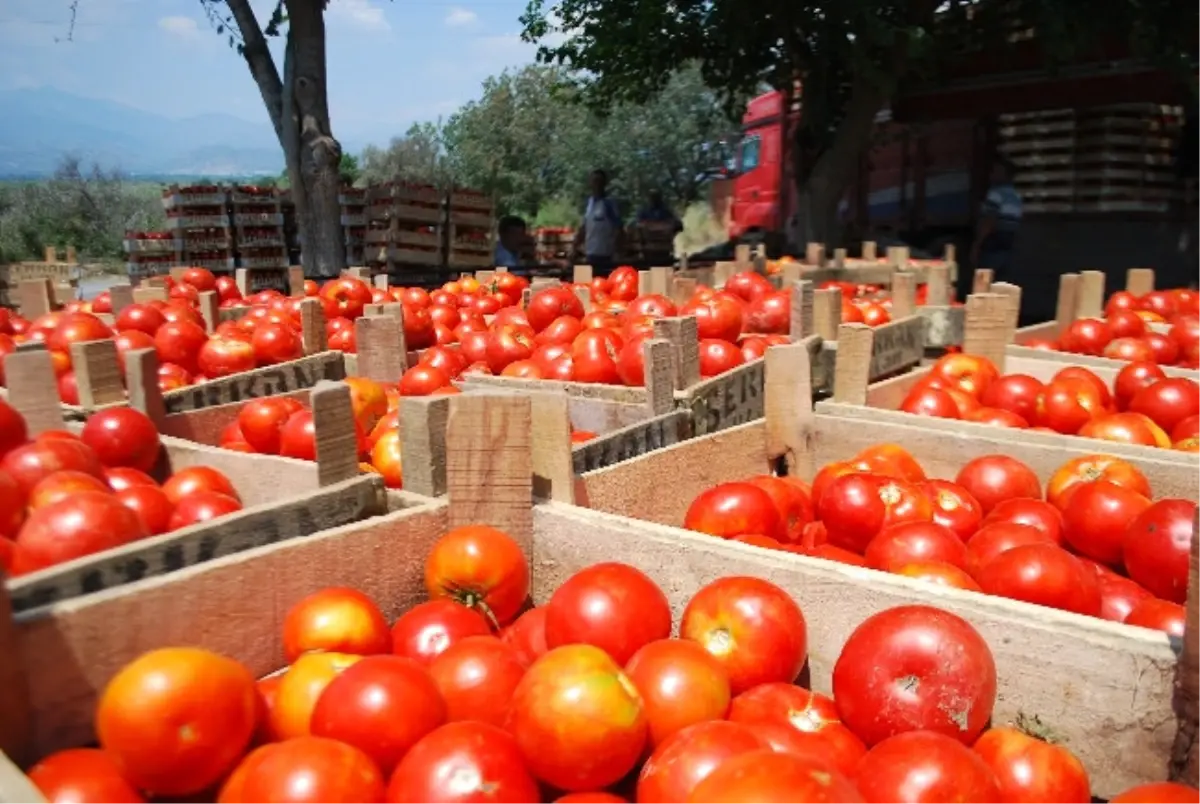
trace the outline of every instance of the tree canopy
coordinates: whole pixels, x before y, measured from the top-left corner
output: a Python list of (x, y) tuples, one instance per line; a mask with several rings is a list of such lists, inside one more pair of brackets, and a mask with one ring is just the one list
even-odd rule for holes
[(493, 195), (501, 211), (524, 215), (549, 225), (575, 222), (591, 170), (603, 167), (610, 176), (613, 192), (619, 199), (637, 205), (649, 189), (659, 189), (667, 200), (681, 207), (701, 199), (712, 168), (726, 162), (737, 125), (724, 112), (715, 94), (705, 85), (696, 65), (687, 65), (668, 78), (663, 90), (646, 103), (615, 103), (604, 115), (583, 105), (567, 71), (557, 67), (531, 65), (486, 79), (479, 99), (468, 103), (444, 122), (415, 124), (385, 149), (371, 146), (362, 153), (362, 175), (368, 181), (396, 178), (471, 186)]

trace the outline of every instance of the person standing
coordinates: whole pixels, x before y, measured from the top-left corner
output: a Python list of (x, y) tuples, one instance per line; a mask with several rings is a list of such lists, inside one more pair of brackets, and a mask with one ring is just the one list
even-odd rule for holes
[(607, 194), (607, 175), (603, 169), (596, 169), (590, 174), (591, 193), (587, 201), (581, 225), (575, 236), (575, 251), (583, 253), (587, 263), (591, 265), (595, 276), (606, 276), (613, 270), (622, 239), (622, 222), (616, 204)]
[[(1022, 199), (1014, 184), (1015, 166), (1005, 155), (998, 155), (993, 165), (990, 186), (981, 209), (981, 213), (970, 255), (972, 267), (992, 269), (994, 281), (1006, 281), (1011, 277), (1013, 258), (1023, 213)], [(969, 290), (972, 281), (968, 278), (965, 287)]]
[(508, 215), (501, 218), (498, 224), (497, 241), (495, 252), (495, 265), (512, 269), (520, 267), (521, 263), (520, 254), (526, 234), (526, 222), (520, 217)]
[(683, 231), (683, 224), (675, 214), (665, 203), (661, 191), (657, 189), (651, 189), (647, 195), (647, 206), (638, 212), (637, 219), (638, 223), (671, 223), (676, 234)]

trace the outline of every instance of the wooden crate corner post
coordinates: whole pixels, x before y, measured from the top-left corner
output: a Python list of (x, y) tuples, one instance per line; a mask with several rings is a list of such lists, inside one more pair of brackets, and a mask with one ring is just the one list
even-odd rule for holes
[(673, 350), (675, 381), (675, 390), (682, 391), (695, 385), (700, 381), (698, 328), (695, 316), (685, 316), (658, 319), (653, 322), (654, 334), (655, 339), (664, 339), (670, 342)]
[(77, 384), (79, 406), (89, 409), (124, 401), (126, 396), (124, 381), (121, 371), (121, 362), (115, 342), (112, 338), (71, 344), (70, 351)]
[(1059, 335), (1078, 316), (1079, 308), (1079, 296), (1081, 287), (1081, 275), (1077, 273), (1065, 273), (1060, 276), (1055, 316), (1056, 331), (1055, 336)]
[(1141, 296), (1153, 291), (1155, 287), (1155, 271), (1151, 268), (1129, 268), (1126, 273), (1125, 290), (1135, 296)]
[(358, 434), (354, 418), (350, 387), (346, 383), (322, 380), (310, 391), (310, 403), (313, 419), (318, 485), (327, 486), (358, 477)]
[(383, 383), (397, 383), (407, 369), (407, 346), (405, 337), (402, 304), (400, 310), (390, 310), (386, 314), (361, 316), (355, 322), (358, 375)]
[(166, 407), (162, 392), (158, 383), (158, 372), (159, 364), (157, 352), (154, 348), (130, 350), (125, 356), (126, 381), (130, 406), (143, 412), (157, 425), (161, 432), (166, 420)]
[(768, 457), (772, 460), (783, 459), (787, 474), (807, 479), (813, 476), (815, 469), (810, 443), (815, 426), (812, 399), (812, 368), (810, 358), (811, 341), (819, 342), (819, 336), (811, 335), (807, 338), (790, 344), (770, 347), (766, 350), (764, 381), (764, 414)]
[(64, 420), (52, 360), (49, 352), (43, 348), (18, 351), (3, 357), (8, 393), (8, 402), (24, 417), (30, 436), (49, 430), (64, 429)]
[(1097, 318), (1103, 315), (1105, 295), (1106, 276), (1103, 271), (1087, 270), (1080, 273), (1080, 281), (1076, 314), (1080, 318)]
[(447, 447), (446, 440), (450, 395), (423, 397), (402, 397), (400, 401), (399, 419), (404, 489), (418, 495), (437, 497), (445, 494), (447, 490)]
[(1012, 340), (1015, 329), (1014, 303), (1019, 307), (1019, 296), (1003, 293), (984, 293), (970, 295), (966, 302), (963, 347), (963, 352), (970, 355), (984, 357), (991, 361), (1002, 374), (1005, 369), (1007, 346)]
[(531, 403), (531, 442), (532, 494), (538, 498), (574, 504), (574, 477), (572, 457), (571, 425), (568, 396), (564, 393), (534, 392), (529, 395)]
[(446, 437), (446, 475), (449, 500), (448, 523), (451, 528), (474, 524), (486, 524), (503, 530), (515, 539), (526, 553), (530, 555), (532, 534), (532, 444), (531, 401), (528, 395), (474, 393), (451, 396)]
[(870, 377), (870, 367), (874, 341), (874, 331), (864, 324), (851, 323), (840, 325), (837, 330), (837, 346), (832, 397), (835, 402), (857, 405), (865, 405)]
[(806, 280), (795, 280), (790, 283), (790, 307), (789, 336), (793, 342), (807, 338), (815, 333), (814, 310), (814, 295), (812, 283)]
[(301, 328), (304, 351), (306, 355), (310, 355), (325, 351), (328, 349), (326, 325), (323, 307), (319, 299), (313, 298), (305, 298), (300, 302)]

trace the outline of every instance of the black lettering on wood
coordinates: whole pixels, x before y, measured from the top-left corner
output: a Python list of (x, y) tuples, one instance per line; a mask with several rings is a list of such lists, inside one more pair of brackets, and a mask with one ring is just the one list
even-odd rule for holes
[(578, 475), (612, 465), (682, 441), (686, 436), (687, 414), (679, 410), (599, 436), (595, 439), (575, 447), (572, 452), (573, 471)]
[(751, 363), (708, 381), (698, 389), (688, 406), (692, 414), (696, 435), (705, 435), (755, 420), (765, 415), (764, 397), (765, 360), (759, 359)]
[(869, 373), (870, 380), (874, 380), (892, 373), (903, 368), (919, 364), (924, 354), (924, 341), (925, 323), (923, 318), (913, 317), (878, 327), (873, 334), (873, 342)]

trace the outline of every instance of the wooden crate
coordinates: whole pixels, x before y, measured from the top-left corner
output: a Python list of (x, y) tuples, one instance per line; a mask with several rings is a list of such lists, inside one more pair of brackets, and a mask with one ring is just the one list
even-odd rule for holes
[[(1177, 658), (1165, 635), (952, 589), (932, 588), (915, 581), (792, 554), (774, 553), (673, 528), (554, 502), (531, 503), (536, 446), (531, 401), (517, 395), (452, 398), (446, 448), (448, 497), (297, 540), (269, 545), (151, 582), (138, 582), (70, 606), (60, 605), (18, 617), (14, 628), (0, 632), (0, 651), (15, 657), (0, 714), (13, 736), (5, 750), (25, 760), (90, 740), (97, 692), (122, 666), (145, 651), (167, 645), (194, 644), (237, 658), (258, 676), (273, 672), (284, 663), (279, 624), (292, 604), (332, 584), (357, 588), (378, 601), (389, 619), (424, 599), (424, 555), (447, 528), (483, 522), (506, 530), (522, 545), (530, 562), (533, 601), (542, 604), (569, 575), (598, 561), (622, 560), (647, 573), (666, 593), (676, 623), (687, 600), (704, 584), (729, 574), (762, 577), (789, 591), (807, 616), (809, 648), (808, 672), (813, 690), (829, 693), (833, 664), (851, 630), (869, 615), (899, 605), (918, 603), (937, 606), (970, 620), (991, 647), (999, 673), (995, 722), (1034, 712), (1086, 763), (1096, 795), (1107, 796), (1136, 783), (1166, 778), (1169, 760), (1187, 761), (1187, 744), (1172, 758), (1172, 740), (1195, 729), (1195, 710), (1177, 716), (1172, 706)], [(1183, 680), (1195, 675), (1195, 628), (1188, 633)], [(1194, 781), (1194, 762), (1185, 772)], [(685, 474), (694, 467), (675, 463)]]
[[(870, 350), (871, 330), (860, 325), (843, 325), (840, 335), (833, 399), (816, 404), (819, 412), (840, 416), (859, 424), (871, 421), (968, 440), (982, 439), (1009, 445), (1005, 453), (1019, 445), (1040, 448), (1049, 452), (1045, 460), (1057, 466), (1069, 458), (1102, 453), (1126, 458), (1140, 468), (1160, 495), (1196, 500), (1198, 496), (1196, 478), (1200, 470), (1200, 455), (1139, 445), (1129, 445), (1076, 436), (996, 427), (990, 425), (909, 414), (897, 409), (910, 389), (928, 375), (928, 368), (920, 368), (907, 374), (872, 384), (865, 379), (864, 360), (856, 355)], [(1020, 357), (1007, 358), (1007, 345), (1016, 317), (1010, 305), (1010, 297), (1000, 294), (975, 294), (968, 298), (968, 340), (964, 351), (990, 358), (1001, 372), (1022, 372), (1046, 381), (1065, 366), (1061, 362)], [(1115, 377), (1114, 369), (1092, 369), (1108, 383)], [(984, 325), (975, 327), (976, 316)]]

